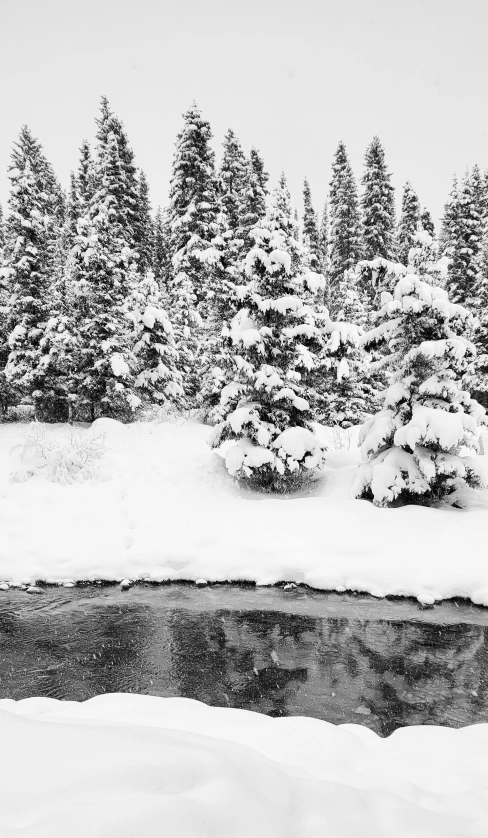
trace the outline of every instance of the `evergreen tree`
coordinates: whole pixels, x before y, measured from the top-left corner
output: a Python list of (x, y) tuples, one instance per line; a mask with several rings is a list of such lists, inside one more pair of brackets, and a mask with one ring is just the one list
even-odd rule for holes
[(5, 244), (5, 224), (2, 205), (0, 203), (0, 266), (2, 263), (3, 251)]
[[(229, 448), (226, 461), (230, 473), (260, 488), (283, 491), (298, 483), (310, 470), (320, 465), (323, 458), (323, 449), (312, 428), (314, 392), (306, 382), (309, 371), (320, 364), (317, 352), (322, 350), (322, 331), (316, 324), (314, 310), (304, 303), (302, 296), (308, 273), (302, 270), (296, 240), (293, 234), (293, 223), (286, 183), (282, 177), (266, 220), (253, 233), (255, 244), (246, 257), (245, 268), (248, 285), (237, 289), (241, 307), (228, 329), (224, 330), (224, 337), (233, 348), (233, 361), (229, 377), (221, 391), (222, 422), (216, 427), (211, 445), (218, 448), (225, 439), (237, 443)], [(313, 285), (317, 291), (324, 284)], [(309, 272), (307, 277), (317, 277)]]
[(307, 260), (311, 269), (320, 273), (322, 267), (321, 258), (319, 232), (319, 228), (316, 214), (312, 204), (311, 191), (307, 180), (305, 178), (303, 192), (304, 207), (303, 222), (303, 242), (307, 255)]
[(483, 229), (483, 224), (480, 212), (479, 201), (473, 188), (471, 177), (467, 174), (451, 199), (445, 224), (445, 243), (446, 253), (451, 259), (448, 272), (447, 287), (450, 297), (454, 303), (459, 303), (473, 309), (477, 307), (475, 288), (478, 266), (478, 259)]
[(331, 338), (328, 346), (329, 356), (329, 368), (325, 373), (326, 391), (328, 395), (327, 406), (321, 419), (327, 424), (339, 424), (343, 427), (363, 423), (375, 408), (377, 399), (375, 381), (371, 378), (370, 357), (359, 343), (366, 324), (367, 315), (363, 301), (357, 273), (352, 269), (345, 272), (336, 285), (335, 294), (337, 309), (334, 322), (330, 324)]
[(391, 176), (387, 169), (384, 150), (378, 137), (375, 136), (365, 152), (365, 171), (362, 179), (363, 193), (361, 202), (363, 213), (363, 230), (364, 252), (365, 258), (370, 260), (379, 257), (390, 259), (394, 257), (395, 245), (394, 241), (395, 223), (394, 189), (391, 183)]
[(483, 235), (479, 266), (475, 287), (475, 295), (477, 302), (477, 322), (474, 337), (477, 353), (470, 365), (464, 380), (465, 386), (469, 388), (476, 399), (483, 407), (488, 408), (488, 228)]
[(169, 212), (166, 207), (163, 211), (159, 206), (155, 216), (154, 223), (152, 265), (152, 269), (165, 300), (169, 292), (170, 282), (172, 274), (172, 268), (170, 248), (171, 226), (170, 228)]
[(111, 112), (103, 98), (97, 131), (98, 142), (93, 181), (95, 188), (84, 214), (79, 220), (77, 236), (66, 269), (67, 295), (68, 305), (54, 327), (51, 338), (57, 349), (57, 361), (60, 371), (65, 377), (66, 392), (73, 409), (82, 415), (87, 411), (92, 420), (98, 415), (129, 417), (141, 402), (134, 392), (133, 383), (136, 362), (132, 349), (127, 307), (136, 282), (136, 255), (132, 247), (134, 218), (132, 196), (127, 194), (127, 140), (121, 131), (120, 122)]
[(248, 249), (254, 245), (250, 236), (251, 232), (266, 215), (267, 184), (269, 177), (264, 168), (263, 160), (256, 149), (252, 147), (246, 167), (246, 175), (241, 219), (242, 225), (239, 231), (239, 238), (244, 241), (244, 247)]
[(454, 230), (457, 223), (458, 197), (458, 185), (456, 176), (453, 177), (453, 184), (448, 199), (444, 206), (444, 213), (442, 218), (439, 242), (440, 252), (452, 259), (452, 247), (454, 236)]
[(195, 103), (184, 115), (184, 126), (177, 138), (170, 192), (170, 202), (171, 246), (174, 281), (177, 287), (184, 275), (190, 294), (200, 301), (206, 299), (205, 272), (199, 256), (201, 252), (218, 232), (217, 225), (218, 206), (217, 199), (217, 186), (215, 174), (215, 155), (209, 144), (212, 136), (209, 123), (203, 119)]
[(330, 216), (330, 295), (331, 299), (334, 292), (334, 287), (345, 271), (355, 266), (362, 256), (361, 235), (361, 221), (356, 181), (348, 159), (344, 143), (340, 142), (334, 158), (332, 179), (330, 185), (330, 198), (329, 202)]
[(396, 258), (405, 266), (408, 262), (408, 256), (420, 219), (420, 206), (417, 194), (408, 180), (404, 188), (402, 199), (402, 208), (396, 236)]
[(133, 289), (130, 310), (130, 316), (134, 324), (134, 333), (135, 343), (133, 350), (137, 360), (137, 374), (134, 384), (144, 399), (160, 404), (166, 401), (179, 402), (183, 396), (182, 379), (177, 367), (178, 355), (175, 345), (173, 328), (166, 312), (162, 306), (161, 292), (154, 276), (150, 270)]
[(223, 146), (223, 155), (218, 178), (219, 192), (221, 204), (226, 217), (227, 228), (232, 232), (233, 236), (237, 238), (238, 232), (243, 226), (243, 216), (245, 212), (244, 201), (244, 192), (247, 185), (247, 170), (246, 159), (238, 139), (230, 128), (225, 136)]
[(322, 214), (319, 230), (319, 239), (320, 271), (327, 279), (329, 272), (329, 228), (328, 207), (327, 202), (325, 202)]
[(87, 140), (84, 139), (80, 148), (80, 158), (77, 176), (76, 180), (78, 193), (78, 198), (80, 206), (80, 214), (84, 214), (84, 212), (88, 206), (93, 196), (95, 189), (95, 176), (93, 160), (92, 159), (90, 146)]
[(421, 212), (420, 217), (420, 222), (422, 229), (430, 235), (434, 240), (435, 236), (435, 228), (433, 220), (431, 214), (428, 209), (424, 207)]
[(9, 172), (11, 187), (9, 202), (10, 211), (6, 225), (3, 274), (6, 278), (9, 301), (4, 320), (9, 352), (5, 370), (7, 385), (23, 396), (32, 399), (38, 415), (52, 408), (57, 397), (56, 382), (51, 375), (49, 353), (45, 341), (46, 324), (51, 312), (50, 286), (53, 264), (53, 236), (57, 226), (60, 199), (55, 178), (42, 152), (41, 146), (25, 125), (13, 150)]
[(149, 194), (149, 188), (145, 174), (141, 169), (139, 174), (138, 187), (138, 199), (136, 209), (134, 232), (134, 246), (139, 255), (138, 264), (139, 273), (144, 276), (152, 266), (154, 246), (154, 231)]
[(170, 309), (184, 381), (185, 392), (188, 399), (193, 400), (200, 384), (197, 360), (199, 354), (201, 321), (197, 306), (206, 314), (211, 293), (208, 272), (201, 256), (218, 232), (217, 218), (218, 214), (217, 185), (215, 174), (215, 155), (210, 145), (211, 133), (209, 122), (203, 120), (198, 107), (194, 104), (184, 115), (184, 126), (177, 138), (170, 193), (170, 222), (171, 228), (170, 247), (173, 271)]
[(466, 309), (450, 303), (446, 290), (428, 284), (422, 276), (411, 274), (398, 277), (398, 265), (386, 263), (385, 268), (385, 289), (381, 295), (381, 307), (377, 316), (377, 327), (365, 337), (368, 343), (386, 342), (390, 352), (389, 362), (394, 369), (385, 397), (383, 409), (363, 426), (360, 437), (362, 462), (353, 489), (357, 497), (369, 498), (380, 507), (405, 503), (429, 504), (449, 498), (460, 485), (480, 486), (482, 481), (473, 455), (478, 451), (479, 424), (484, 414), (484, 409), (461, 388), (459, 379), (473, 354), (475, 347), (463, 336), (471, 318)]

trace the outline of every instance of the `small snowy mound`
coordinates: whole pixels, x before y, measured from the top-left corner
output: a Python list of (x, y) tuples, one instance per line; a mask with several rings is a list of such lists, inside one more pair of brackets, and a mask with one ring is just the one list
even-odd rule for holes
[(487, 835), (488, 815), (488, 725), (477, 725), (458, 730), (436, 727), (404, 727), (385, 740), (360, 725), (337, 726), (309, 718), (272, 718), (245, 711), (209, 707), (193, 700), (118, 694), (100, 696), (83, 703), (38, 699), (0, 701), (0, 733), (3, 751), (0, 772), (0, 834), (5, 838), (28, 834), (29, 838), (75, 838), (128, 838), (137, 834), (149, 838), (225, 838), (374, 838), (471, 838)]

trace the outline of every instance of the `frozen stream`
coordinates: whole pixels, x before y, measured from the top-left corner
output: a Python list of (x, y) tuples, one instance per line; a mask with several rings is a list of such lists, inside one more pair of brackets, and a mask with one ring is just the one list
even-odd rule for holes
[(19, 591), (0, 592), (0, 698), (19, 699), (36, 695), (80, 701), (104, 692), (130, 692), (195, 698), (214, 705), (243, 708), (273, 715), (310, 715), (336, 723), (359, 722), (386, 736), (400, 725), (441, 724), (455, 727), (488, 720), (488, 610), (464, 603), (447, 602), (423, 611), (416, 602), (376, 600), (370, 597), (315, 593), (298, 589), (289, 593), (278, 589), (217, 585), (201, 589), (190, 585), (176, 584), (162, 587), (138, 585), (125, 592), (116, 587), (95, 585), (70, 589), (48, 588), (38, 596)]

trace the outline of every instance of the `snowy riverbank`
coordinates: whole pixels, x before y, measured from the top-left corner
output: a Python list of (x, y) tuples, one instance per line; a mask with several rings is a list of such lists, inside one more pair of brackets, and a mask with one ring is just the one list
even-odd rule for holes
[[(470, 492), (466, 510), (421, 508), (379, 509), (366, 502), (353, 499), (348, 495), (359, 459), (355, 428), (350, 450), (330, 450), (323, 479), (297, 498), (255, 495), (236, 487), (218, 457), (205, 445), (210, 428), (194, 423), (143, 423), (126, 426), (107, 420), (98, 420), (93, 429), (75, 429), (81, 435), (104, 430), (106, 451), (100, 462), (100, 479), (63, 487), (39, 475), (22, 482), (11, 482), (8, 476), (22, 468), (16, 453), (10, 453), (26, 425), (0, 425), (0, 582), (26, 583), (34, 581), (150, 579), (156, 581), (203, 578), (209, 581), (246, 580), (269, 585), (283, 580), (307, 583), (315, 588), (364, 591), (377, 596), (409, 595), (426, 602), (457, 596), (488, 606), (488, 568), (484, 547), (488, 540), (488, 492)], [(47, 439), (64, 437), (69, 432), (66, 426), (47, 427)], [(321, 435), (330, 439), (330, 429), (322, 428)]]
[(164, 834), (176, 838), (248, 838), (252, 835), (258, 838), (345, 838), (395, 836), (399, 838), (466, 838), (485, 835), (488, 821), (487, 762), (488, 725), (477, 725), (457, 730), (438, 727), (401, 728), (385, 740), (360, 725), (336, 726), (310, 718), (271, 718), (247, 711), (209, 707), (193, 700), (119, 694), (100, 696), (84, 703), (35, 698), (17, 702), (0, 700), (0, 733), (3, 757), (0, 768), (0, 831), (3, 838), (12, 838), (21, 831), (33, 838), (79, 838), (91, 835), (106, 838), (128, 838), (136, 833), (151, 838)]

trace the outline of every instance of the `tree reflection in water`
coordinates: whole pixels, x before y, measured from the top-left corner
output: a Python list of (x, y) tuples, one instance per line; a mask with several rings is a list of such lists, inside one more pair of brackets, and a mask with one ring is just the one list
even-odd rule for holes
[[(488, 720), (488, 626), (465, 622), (444, 625), (422, 621), (398, 621), (370, 617), (382, 613), (382, 603), (368, 603), (368, 619), (364, 619), (364, 609), (351, 608), (351, 617), (331, 614), (306, 615), (307, 599), (301, 601), (301, 613), (292, 613), (281, 592), (237, 596), (232, 606), (220, 607), (218, 589), (206, 598), (181, 585), (165, 589), (139, 588), (125, 594), (109, 589), (75, 589), (71, 595), (53, 588), (37, 599), (15, 592), (0, 597), (0, 697), (21, 698), (36, 695), (82, 700), (103, 692), (127, 691), (194, 698), (213, 705), (246, 708), (275, 716), (310, 715), (336, 723), (360, 722), (385, 735), (402, 725), (437, 723), (457, 726)], [(271, 604), (267, 608), (249, 607), (247, 600)]]

